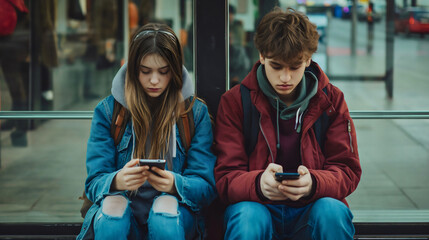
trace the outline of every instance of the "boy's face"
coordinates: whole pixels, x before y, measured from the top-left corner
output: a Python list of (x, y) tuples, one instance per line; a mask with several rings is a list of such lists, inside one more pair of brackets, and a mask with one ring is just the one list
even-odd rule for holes
[(306, 67), (310, 66), (311, 58), (306, 61), (305, 60), (300, 63), (296, 65), (290, 66), (279, 60), (263, 57), (260, 53), (260, 62), (265, 65), (265, 70), (268, 80), (273, 88), (277, 93), (282, 101), (288, 104), (292, 103), (297, 97), (296, 92), (296, 88), (301, 81)]

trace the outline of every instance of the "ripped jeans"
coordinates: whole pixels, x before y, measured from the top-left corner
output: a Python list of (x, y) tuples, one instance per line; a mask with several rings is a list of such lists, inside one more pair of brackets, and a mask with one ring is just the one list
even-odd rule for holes
[(112, 196), (107, 196), (103, 201), (102, 205), (97, 213), (96, 213), (93, 226), (94, 228), (95, 239), (151, 239), (193, 239), (197, 233), (197, 223), (195, 215), (189, 210), (182, 205), (180, 205), (175, 197), (170, 195), (161, 195), (155, 199), (149, 214), (146, 226), (139, 226), (133, 215), (131, 208), (129, 205), (129, 200), (121, 195), (114, 195)]

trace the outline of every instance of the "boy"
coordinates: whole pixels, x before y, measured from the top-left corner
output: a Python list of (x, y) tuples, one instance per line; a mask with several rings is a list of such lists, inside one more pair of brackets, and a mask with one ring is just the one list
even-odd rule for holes
[[(361, 171), (356, 142), (356, 133), (342, 91), (330, 84), (328, 78), (316, 63), (311, 61), (311, 56), (317, 49), (319, 35), (314, 24), (310, 23), (306, 16), (291, 9), (284, 11), (277, 8), (263, 17), (257, 29), (255, 37), (255, 45), (260, 54), (260, 58), (242, 84), (249, 89), (251, 102), (260, 114), (258, 125), (259, 131), (256, 144), (251, 153), (247, 154), (243, 130), (243, 110), (240, 86), (236, 86), (222, 96), (217, 115), (215, 133), (215, 146), (218, 157), (215, 173), (217, 189), (221, 200), (228, 205), (224, 218), (225, 239), (353, 239), (354, 231), (351, 212), (348, 208), (345, 198), (355, 190), (360, 179)], [(317, 141), (313, 125), (324, 112), (328, 115), (329, 125), (324, 136), (323, 146)], [(276, 180), (275, 173), (292, 172), (299, 174), (299, 178), (290, 180)]]

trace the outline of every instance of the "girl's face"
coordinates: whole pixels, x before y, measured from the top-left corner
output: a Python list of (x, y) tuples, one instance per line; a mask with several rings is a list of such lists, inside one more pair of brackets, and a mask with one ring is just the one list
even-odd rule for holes
[(311, 59), (309, 59), (300, 63), (295, 66), (289, 66), (282, 62), (274, 59), (265, 58), (260, 54), (260, 62), (265, 65), (265, 69), (268, 80), (275, 91), (276, 91), (280, 98), (282, 100), (286, 103), (290, 103), (294, 101), (296, 97), (296, 88), (301, 81), (304, 74), (305, 68), (310, 65)]
[(139, 69), (139, 80), (145, 92), (151, 97), (155, 98), (161, 95), (167, 88), (170, 82), (171, 78), (171, 70), (167, 62), (158, 54), (149, 54), (144, 57), (141, 61)]

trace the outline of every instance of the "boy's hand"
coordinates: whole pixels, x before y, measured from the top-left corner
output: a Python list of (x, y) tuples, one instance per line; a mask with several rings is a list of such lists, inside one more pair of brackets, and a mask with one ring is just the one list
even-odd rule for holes
[(176, 193), (176, 189), (174, 183), (174, 176), (171, 172), (157, 168), (158, 167), (153, 167), (150, 169), (154, 172), (148, 171), (144, 173), (147, 174), (148, 180), (147, 178), (148, 181), (151, 185), (153, 187), (158, 191), (167, 193), (174, 194)]
[(147, 180), (147, 176), (143, 174), (150, 168), (147, 166), (138, 166), (139, 159), (133, 159), (126, 164), (116, 175), (112, 183), (112, 190), (116, 191), (131, 190), (135, 190), (139, 188)]
[(275, 173), (278, 172), (283, 172), (282, 166), (274, 163), (270, 163), (262, 175), (260, 179), (260, 184), (261, 190), (264, 196), (270, 200), (275, 201), (286, 200), (287, 196), (283, 194), (283, 193), (279, 191), (279, 187), (280, 183), (279, 182), (275, 180)]
[(309, 195), (311, 191), (312, 187), (312, 180), (311, 175), (309, 171), (305, 166), (302, 165), (298, 167), (298, 172), (300, 175), (299, 179), (293, 180), (283, 180), (279, 186), (278, 185), (278, 190), (285, 196), (289, 199), (293, 201), (296, 201), (303, 197), (305, 197)]

